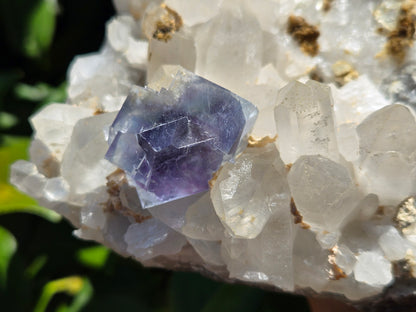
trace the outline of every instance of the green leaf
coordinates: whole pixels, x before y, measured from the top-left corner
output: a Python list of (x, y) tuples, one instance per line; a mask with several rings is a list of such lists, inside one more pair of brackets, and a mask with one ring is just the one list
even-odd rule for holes
[(0, 129), (7, 129), (12, 127), (17, 124), (18, 120), (17, 117), (9, 113), (0, 111)]
[(47, 261), (48, 257), (45, 255), (39, 255), (41, 256), (37, 256), (29, 266), (30, 267), (27, 267), (25, 271), (25, 274), (29, 279), (33, 279), (38, 273), (45, 265)]
[(77, 260), (82, 264), (88, 267), (96, 269), (100, 269), (103, 268), (108, 258), (110, 252), (106, 247), (102, 246), (94, 246), (92, 247), (84, 248), (78, 251), (77, 254)]
[(17, 97), (24, 100), (35, 102), (40, 102), (40, 106), (54, 102), (64, 102), (67, 96), (66, 89), (67, 86), (65, 82), (56, 87), (51, 86), (45, 83), (39, 83), (34, 85), (30, 85), (23, 83), (17, 84), (14, 90)]
[(15, 92), (18, 98), (35, 102), (41, 101), (43, 100), (49, 95), (50, 89), (49, 85), (48, 85), (44, 83), (39, 83), (35, 85), (30, 85), (23, 83), (18, 83), (15, 88)]
[(4, 214), (17, 213), (29, 213), (40, 216), (51, 222), (55, 223), (61, 221), (61, 216), (53, 211), (40, 206), (37, 203), (34, 199), (20, 192), (13, 187), (9, 184), (0, 182), (0, 215)]
[(34, 312), (44, 312), (53, 296), (58, 293), (66, 293), (67, 295), (74, 296), (74, 298), (70, 306), (62, 305), (58, 311), (72, 312), (76, 312), (81, 310), (89, 301), (92, 295), (93, 291), (92, 285), (87, 278), (83, 278), (79, 276), (72, 276), (48, 282), (43, 288), (42, 293), (34, 310)]
[(26, 36), (24, 42), (24, 52), (29, 57), (36, 58), (41, 56), (44, 52), (48, 50), (52, 41), (55, 30), (56, 17), (57, 11), (57, 4), (56, 0), (40, 0), (35, 8), (34, 8), (29, 17), (26, 30)]
[(0, 166), (0, 214), (25, 212), (26, 213), (31, 213), (43, 217), (52, 222), (57, 222), (61, 220), (61, 216), (54, 212), (38, 205), (36, 201), (30, 197), (20, 192), (8, 183), (9, 175), (9, 168), (12, 163), (20, 159), (27, 159), (27, 151), (30, 141), (28, 138), (5, 136), (3, 136), (3, 144), (0, 148), (0, 158), (2, 161), (2, 166)]
[(9, 264), (12, 257), (16, 251), (17, 247), (17, 243), (15, 237), (8, 231), (2, 227), (0, 227), (0, 287), (3, 288), (5, 287), (7, 279), (7, 273)]
[(7, 136), (2, 136), (2, 145), (0, 148), (0, 157), (2, 164), (0, 167), (0, 182), (6, 183), (8, 181), (9, 173), (9, 165), (10, 165), (17, 160), (22, 159), (27, 159), (27, 152), (29, 145), (31, 139), (23, 137)]

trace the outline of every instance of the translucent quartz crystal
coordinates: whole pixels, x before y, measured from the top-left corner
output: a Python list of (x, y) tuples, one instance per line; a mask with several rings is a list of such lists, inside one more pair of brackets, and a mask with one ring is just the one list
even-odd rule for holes
[(332, 100), (329, 88), (311, 80), (305, 84), (298, 82), (291, 82), (287, 86), (280, 90), (277, 101), (277, 105), (275, 109), (275, 118), (278, 137), (279, 135), (278, 144), (282, 159), (286, 163), (293, 163), (302, 155), (314, 155), (318, 154), (337, 161), (339, 156), (336, 142), (332, 104)]
[(144, 69), (146, 65), (147, 59), (148, 42), (146, 40), (140, 39), (140, 28), (137, 21), (135, 21), (133, 17), (126, 15), (112, 19), (107, 26), (107, 37), (112, 48), (123, 55), (132, 67), (140, 69)]
[(391, 261), (396, 261), (405, 258), (409, 246), (405, 239), (404, 239), (394, 227), (390, 226), (379, 238), (378, 242), (386, 257), (388, 259)]
[(206, 193), (203, 197), (188, 208), (186, 214), (186, 220), (184, 225), (181, 230), (186, 236), (196, 240), (200, 239), (205, 240), (221, 240), (224, 235), (224, 229), (215, 211), (210, 198), (210, 194)]
[(263, 53), (262, 31), (256, 19), (241, 6), (231, 6), (229, 1), (226, 3), (232, 7), (224, 9), (212, 19), (206, 23), (202, 24), (195, 36), (196, 51), (198, 56), (195, 69), (196, 73), (234, 92), (239, 93), (244, 90), (244, 86), (255, 81), (257, 75), (261, 68), (261, 56)]
[[(109, 130), (108, 126), (115, 118), (116, 113), (107, 113), (96, 116), (82, 119), (78, 122), (76, 127), (72, 134), (68, 148), (64, 154), (61, 167), (62, 176), (71, 184), (71, 192), (76, 193), (87, 193), (104, 184), (108, 175), (117, 168), (103, 157), (108, 149), (105, 145)], [(89, 134), (87, 140), (85, 133)]]
[(105, 157), (126, 172), (136, 183), (142, 206), (146, 208), (208, 190), (208, 182), (224, 161), (230, 160), (245, 147), (249, 131), (255, 122), (257, 110), (251, 103), (224, 89), (202, 78), (184, 70), (177, 73), (168, 89), (162, 89), (158, 92), (147, 88), (136, 88), (127, 99), (112, 125), (109, 140), (110, 147)]
[(416, 124), (415, 117), (409, 108), (403, 105), (396, 105), (398, 104), (385, 107), (373, 113), (363, 122), (358, 126), (357, 131), (360, 138), (360, 153), (364, 158), (368, 153), (381, 152), (387, 152), (394, 151), (402, 153), (406, 156), (410, 156), (416, 149), (416, 141), (412, 135), (416, 130)]
[(69, 197), (69, 185), (61, 177), (57, 177), (49, 179), (39, 172), (36, 166), (32, 163), (21, 160), (12, 165), (11, 169), (13, 173), (10, 179), (11, 183), (18, 185), (20, 190), (31, 195), (33, 197), (38, 200), (41, 205), (48, 207), (59, 213), (71, 221), (74, 225), (79, 225), (79, 207), (72, 204), (67, 204)]
[(302, 287), (309, 287), (318, 292), (323, 290), (328, 281), (328, 273), (330, 269), (330, 265), (328, 262), (328, 252), (322, 249), (315, 238), (312, 232), (304, 229), (299, 229), (296, 233), (296, 237), (293, 249), (293, 267), (295, 279), (295, 284)]
[(196, 202), (198, 202), (203, 197), (204, 193), (199, 193), (197, 194), (178, 199), (173, 201), (167, 202), (157, 206), (152, 207), (149, 211), (151, 215), (164, 223), (176, 231), (180, 232), (185, 223), (185, 214), (187, 213), (187, 209)]
[(43, 188), (44, 188), (46, 179), (40, 174), (39, 174), (37, 169), (35, 165), (31, 163), (26, 161), (20, 160), (14, 164), (12, 168), (14, 173), (11, 179), (11, 183), (19, 184), (22, 191), (29, 193), (33, 196), (37, 198), (41, 197)]
[(30, 119), (31, 124), (35, 132), (35, 137), (45, 144), (59, 161), (62, 158), (63, 152), (69, 142), (74, 125), (81, 119), (92, 115), (93, 111), (87, 108), (80, 108), (67, 105), (57, 104), (51, 104), (44, 108)]
[(362, 253), (357, 257), (357, 261), (354, 270), (354, 275), (357, 281), (361, 281), (371, 285), (385, 285), (391, 282), (393, 278), (391, 271), (391, 263), (386, 259), (383, 256), (380, 252), (376, 251), (367, 251)]
[(280, 209), (274, 213), (265, 226), (262, 232), (256, 238), (247, 240), (226, 236), (223, 240), (223, 250), (222, 254), (226, 261), (228, 269), (230, 273), (230, 277), (235, 277), (242, 280), (246, 280), (254, 282), (266, 282), (286, 290), (293, 290), (294, 286), (293, 261), (292, 255), (293, 249), (294, 229), (289, 209)]
[(181, 66), (190, 71), (195, 71), (196, 55), (196, 50), (194, 40), (191, 33), (185, 29), (182, 29), (176, 33), (168, 42), (160, 41), (154, 38), (150, 39), (149, 48), (148, 52), (150, 57), (147, 68), (147, 80), (151, 81), (156, 71), (164, 64), (173, 64)]
[(206, 263), (219, 266), (223, 266), (225, 263), (222, 258), (221, 253), (221, 241), (197, 240), (188, 237), (188, 241), (192, 246), (198, 254)]
[(123, 52), (127, 51), (129, 43), (129, 38), (133, 35), (133, 31), (136, 25), (135, 20), (131, 16), (125, 15), (127, 16), (121, 16), (113, 19), (108, 23), (107, 28), (107, 35), (109, 42), (113, 48), (115, 50), (119, 52)]
[(339, 164), (327, 158), (320, 156), (301, 156), (293, 165), (288, 176), (288, 180), (291, 192), (298, 211), (303, 217), (303, 221), (314, 228), (331, 232), (337, 229), (349, 219), (347, 218), (353, 215), (362, 196), (352, 179), (350, 174), (346, 168)]
[[(331, 91), (334, 99), (334, 109), (337, 126), (337, 141), (340, 152), (346, 160), (351, 161), (357, 160), (359, 156), (359, 142), (356, 130), (357, 125), (373, 112), (389, 104), (385, 97), (379, 91), (376, 87), (366, 75), (361, 75), (355, 80), (348, 83), (341, 88), (331, 87)], [(350, 103), (354, 103), (353, 107)]]
[(69, 77), (70, 85), (68, 89), (68, 96), (70, 101), (79, 105), (92, 108), (95, 110), (108, 110), (108, 107), (112, 107), (112, 110), (119, 110), (121, 105), (132, 85), (139, 83), (143, 75), (141, 71), (129, 67), (127, 62), (108, 46), (98, 53), (94, 53), (84, 56), (79, 56), (75, 58), (69, 69)]
[(276, 103), (277, 95), (280, 87), (283, 87), (285, 84), (282, 80), (272, 64), (269, 64), (262, 68), (257, 78), (256, 85), (241, 90), (240, 94), (254, 104), (259, 110), (259, 114), (255, 124), (251, 133), (252, 136), (256, 138), (261, 138), (267, 136), (273, 139), (276, 135), (276, 129), (274, 121), (274, 107)]
[(166, 5), (178, 12), (184, 21), (185, 25), (191, 26), (205, 22), (212, 18), (218, 13), (220, 4), (224, 1), (222, 0), (210, 0), (192, 1), (170, 0), (165, 0)]
[(244, 238), (255, 238), (261, 231), (271, 216), (277, 211), (289, 207), (290, 197), (289, 189), (286, 178), (287, 171), (274, 144), (268, 144), (264, 147), (259, 147), (249, 148), (238, 158), (234, 164), (227, 164), (222, 168), (211, 193), (211, 196), (215, 210), (221, 221), (233, 236)]
[(337, 247), (335, 255), (335, 263), (343, 270), (345, 274), (349, 275), (352, 271), (356, 262), (356, 258), (353, 252), (345, 245), (341, 244), (341, 245)]
[(415, 117), (408, 107), (396, 104), (387, 106), (373, 113), (369, 116), (357, 127), (357, 131), (360, 141), (360, 165), (358, 169), (358, 173), (367, 188), (368, 192), (379, 194), (381, 204), (390, 204), (397, 205), (406, 197), (416, 192), (416, 162), (414, 158), (416, 147), (416, 141), (413, 134), (416, 133), (416, 122)]
[(174, 254), (180, 251), (186, 241), (182, 236), (156, 219), (152, 218), (141, 223), (137, 223), (130, 225), (124, 237), (127, 244), (127, 251), (137, 259), (144, 260), (163, 254)]

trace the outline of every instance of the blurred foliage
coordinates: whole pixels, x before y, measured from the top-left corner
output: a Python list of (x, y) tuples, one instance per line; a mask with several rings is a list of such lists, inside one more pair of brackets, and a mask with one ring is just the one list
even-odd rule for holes
[(16, 250), (17, 246), (16, 240), (12, 234), (8, 231), (2, 227), (0, 227), (0, 287), (4, 289), (6, 285), (7, 274), (9, 263), (12, 257)]
[(70, 277), (63, 278), (48, 282), (44, 287), (38, 302), (35, 308), (34, 307), (34, 312), (42, 312), (46, 311), (48, 305), (51, 300), (55, 294), (62, 292), (66, 293), (70, 296), (74, 296), (74, 299), (71, 305), (61, 304), (57, 310), (61, 312), (73, 312), (80, 311), (88, 302), (93, 292), (92, 287), (88, 279), (77, 276), (72, 276)]
[(55, 30), (56, 21), (56, 17), (58, 10), (58, 4), (53, 0), (39, 0), (28, 16), (26, 23), (25, 35), (23, 39), (23, 53), (27, 56), (33, 58), (39, 58), (48, 50), (51, 44)]
[(2, 54), (0, 61), (0, 290), (0, 311), (56, 311), (60, 312), (101, 311), (205, 312), (286, 311), (308, 311), (306, 300), (301, 297), (272, 293), (240, 285), (225, 285), (192, 273), (170, 272), (158, 269), (144, 268), (135, 261), (118, 256), (102, 246), (76, 239), (71, 235), (72, 227), (55, 213), (41, 207), (31, 198), (19, 192), (8, 183), (9, 166), (17, 160), (26, 158), (31, 132), (28, 117), (43, 105), (53, 102), (64, 102), (66, 97), (66, 72), (73, 56), (98, 50), (103, 40), (105, 23), (114, 13), (110, 0), (0, 0), (0, 47)]
[(80, 263), (88, 267), (94, 268), (97, 269), (102, 269), (105, 265), (109, 255), (110, 251), (106, 247), (102, 246), (95, 246), (91, 247), (85, 248), (78, 250), (77, 254), (77, 258)]

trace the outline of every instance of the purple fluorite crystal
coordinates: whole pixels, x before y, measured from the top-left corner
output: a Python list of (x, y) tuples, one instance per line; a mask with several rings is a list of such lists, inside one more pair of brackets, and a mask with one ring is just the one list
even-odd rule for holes
[(110, 129), (109, 142), (110, 146), (106, 155), (107, 159), (125, 171), (130, 179), (136, 186), (143, 207), (147, 208), (208, 190), (208, 182), (224, 161), (232, 160), (246, 146), (248, 133), (252, 127), (257, 116), (257, 110), (252, 104), (229, 91), (192, 73), (182, 70), (175, 75), (168, 89), (162, 88), (159, 92), (146, 88), (136, 87), (127, 98)]

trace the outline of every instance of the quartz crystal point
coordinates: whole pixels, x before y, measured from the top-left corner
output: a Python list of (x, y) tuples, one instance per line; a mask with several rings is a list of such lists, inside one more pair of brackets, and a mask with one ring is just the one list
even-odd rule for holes
[(261, 232), (271, 216), (278, 210), (287, 209), (289, 206), (290, 198), (289, 187), (287, 183), (286, 176), (287, 171), (274, 144), (268, 144), (264, 147), (253, 147), (249, 148), (238, 158), (234, 164), (227, 164), (222, 168), (211, 193), (212, 200), (217, 214), (224, 225), (233, 236), (243, 238), (254, 238)]
[(255, 239), (241, 239), (230, 236), (225, 237), (222, 242), (222, 255), (226, 261), (230, 276), (242, 280), (271, 284), (285, 290), (294, 290), (293, 253), (293, 243), (295, 235), (295, 229), (291, 219), (290, 211), (287, 209), (277, 209), (269, 219), (262, 232)]
[(416, 141), (414, 135), (416, 132), (416, 122), (415, 117), (410, 108), (403, 105), (396, 104), (385, 107), (373, 113), (364, 120), (357, 128), (357, 132), (359, 137), (360, 155), (360, 164), (358, 171), (363, 183), (371, 193), (379, 194), (381, 204), (397, 205), (405, 198), (412, 194), (416, 194)]
[(278, 144), (282, 159), (286, 163), (293, 163), (302, 155), (314, 155), (318, 154), (337, 161), (339, 156), (335, 134), (332, 99), (329, 88), (314, 81), (310, 81), (305, 84), (298, 82), (292, 82), (280, 90), (275, 109), (275, 118), (278, 136), (279, 136)]
[(159, 91), (138, 87), (130, 94), (110, 128), (109, 147), (106, 158), (125, 171), (136, 185), (142, 205), (146, 208), (208, 190), (208, 182), (223, 163), (234, 158), (247, 144), (248, 133), (253, 126), (257, 115), (257, 110), (252, 104), (227, 90), (187, 71), (181, 70), (173, 78), (168, 89), (163, 88)]
[(288, 180), (290, 188), (296, 208), (303, 217), (303, 221), (309, 225), (314, 229), (331, 232), (341, 227), (354, 212), (362, 196), (354, 183), (350, 174), (345, 167), (327, 158), (320, 156), (301, 156), (293, 165), (288, 176)]

